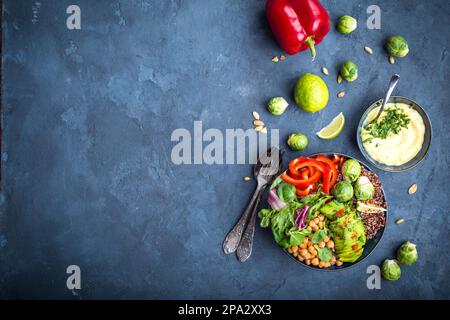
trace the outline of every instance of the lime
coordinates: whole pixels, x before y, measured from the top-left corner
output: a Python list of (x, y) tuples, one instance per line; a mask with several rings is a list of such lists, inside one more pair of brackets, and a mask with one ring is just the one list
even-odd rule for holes
[(329, 140), (337, 137), (343, 129), (345, 124), (345, 118), (342, 112), (332, 120), (327, 126), (320, 130), (317, 134), (321, 139)]
[(363, 202), (358, 201), (357, 204), (357, 208), (356, 206), (357, 211), (365, 213), (377, 213), (385, 211), (388, 211), (382, 207), (377, 206), (372, 204), (368, 204)]
[(296, 84), (294, 93), (294, 97), (296, 102), (299, 107), (308, 112), (315, 112), (319, 111), (325, 107), (328, 103), (329, 95), (328, 89), (325, 83), (319, 76), (312, 74), (306, 73), (299, 78)]

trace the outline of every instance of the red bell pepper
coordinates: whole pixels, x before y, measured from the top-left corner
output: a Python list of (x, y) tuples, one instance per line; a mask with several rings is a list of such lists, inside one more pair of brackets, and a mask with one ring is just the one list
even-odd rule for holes
[(315, 45), (319, 44), (330, 30), (330, 22), (328, 14), (318, 0), (268, 0), (266, 3), (266, 13), (269, 24), (277, 41), (284, 51), (292, 55), (309, 48), (311, 52), (313, 61), (315, 56)]

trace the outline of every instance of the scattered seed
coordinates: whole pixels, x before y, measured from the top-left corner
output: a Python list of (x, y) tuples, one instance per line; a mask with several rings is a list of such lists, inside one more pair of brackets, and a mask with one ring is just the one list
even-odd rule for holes
[(373, 54), (373, 50), (369, 47), (365, 46), (364, 49), (368, 54)]
[(286, 60), (286, 56), (282, 55), (281, 55), (279, 59), (281, 60), (279, 61), (282, 61)]
[(337, 97), (342, 98), (345, 96), (345, 91), (342, 91), (338, 93), (337, 96)]
[(275, 63), (279, 61), (279, 58), (276, 56), (275, 55), (272, 59), (272, 62), (276, 62)]
[(394, 222), (398, 225), (403, 223), (406, 221), (402, 218), (395, 221), (397, 222)]
[(329, 72), (327, 68), (326, 67), (322, 67), (322, 69), (321, 69), (324, 74), (327, 75), (329, 74)]
[(262, 126), (256, 126), (255, 129), (257, 131), (261, 131), (265, 128)]
[(337, 82), (338, 84), (342, 83), (343, 80), (341, 75), (338, 75), (337, 78)]
[(267, 128), (265, 127), (259, 132), (266, 134), (267, 134)]
[(417, 184), (415, 183), (413, 184), (409, 187), (408, 192), (410, 194), (414, 194), (417, 190)]
[(249, 181), (252, 179), (248, 176), (246, 176), (242, 179), (245, 181)]
[(254, 111), (253, 110), (252, 114), (255, 120), (260, 120), (260, 116), (258, 112)]
[(395, 61), (394, 57), (390, 56), (389, 58), (389, 62), (390, 64), (394, 64), (395, 62)]
[(253, 120), (254, 127), (255, 126), (264, 126), (264, 122), (260, 120)]

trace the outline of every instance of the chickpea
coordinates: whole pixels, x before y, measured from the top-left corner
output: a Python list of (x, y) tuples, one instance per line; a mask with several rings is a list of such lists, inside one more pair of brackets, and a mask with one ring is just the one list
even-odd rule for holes
[(317, 256), (318, 252), (315, 248), (312, 253), (311, 251), (311, 253), (313, 256)]
[(297, 252), (299, 248), (297, 247), (299, 246), (294, 246), (293, 248), (292, 246), (292, 251), (295, 252)]
[(319, 227), (316, 225), (315, 224), (312, 228), (314, 232), (315, 231), (319, 230)]
[(307, 244), (305, 243), (303, 243), (299, 245), (300, 249), (304, 249), (307, 248)]
[(344, 263), (342, 261), (338, 260), (336, 262), (336, 266), (340, 266)]
[(319, 262), (319, 267), (322, 268), (323, 268), (325, 263), (322, 261)]
[(324, 216), (320, 215), (319, 218), (320, 221), (324, 221)]
[(308, 226), (307, 229), (308, 231), (312, 231), (312, 227), (310, 226)]
[(328, 237), (327, 235), (324, 240), (324, 242), (328, 242), (330, 239), (329, 235)]
[(297, 258), (299, 261), (304, 261), (304, 258), (300, 255), (298, 255)]
[(310, 253), (315, 249), (313, 245), (310, 245), (308, 248), (308, 250)]
[(308, 250), (306, 249), (301, 249), (300, 251), (300, 255), (304, 257), (306, 257), (307, 254), (308, 256)]
[(324, 267), (327, 268), (331, 266), (331, 263), (329, 262), (325, 262)]
[(307, 244), (309, 242), (309, 238), (306, 237), (303, 242), (305, 244)]
[(314, 257), (309, 253), (308, 253), (303, 257), (306, 259), (311, 259)]
[(319, 249), (320, 248), (324, 248), (326, 244), (325, 243), (324, 241), (320, 242), (318, 244)]
[(314, 217), (314, 223), (317, 224), (318, 224), (320, 220), (317, 216), (315, 219)]
[(291, 254), (295, 257), (297, 257), (299, 255), (298, 251), (294, 252)]
[(316, 225), (312, 219), (311, 222), (309, 224), (310, 227), (312, 228), (316, 227)]
[(319, 221), (318, 226), (321, 230), (323, 227), (323, 222), (321, 221)]
[(310, 265), (311, 263), (312, 262), (308, 259), (306, 259), (305, 262), (305, 264)]
[(319, 259), (317, 258), (315, 258), (311, 260), (311, 264), (315, 266), (318, 266), (319, 264)]
[(293, 251), (291, 247), (289, 249), (288, 247), (288, 251), (291, 255), (293, 252)]
[(328, 245), (326, 246), (330, 249), (334, 248), (334, 242), (331, 240), (329, 240), (326, 245)]
[(333, 254), (331, 261), (332, 264), (334, 265), (336, 262), (336, 258)]

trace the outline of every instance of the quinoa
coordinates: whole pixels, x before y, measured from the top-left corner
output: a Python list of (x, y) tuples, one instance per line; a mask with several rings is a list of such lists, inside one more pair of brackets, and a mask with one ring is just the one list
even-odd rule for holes
[[(378, 213), (361, 213), (362, 220), (366, 229), (366, 238), (370, 239), (374, 238), (378, 231), (385, 226), (386, 222), (385, 212), (380, 212)], [(363, 202), (365, 203), (374, 205), (382, 207), (387, 209), (387, 205), (381, 186), (381, 182), (376, 174), (362, 166), (361, 175), (367, 177), (374, 186), (374, 194), (373, 198)]]

